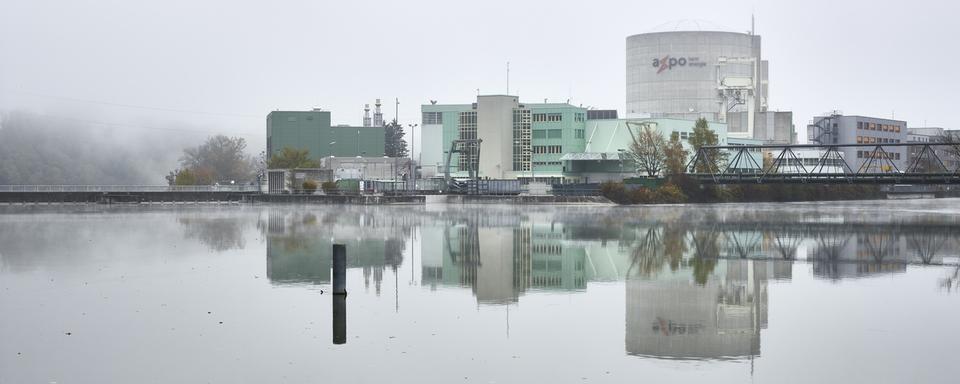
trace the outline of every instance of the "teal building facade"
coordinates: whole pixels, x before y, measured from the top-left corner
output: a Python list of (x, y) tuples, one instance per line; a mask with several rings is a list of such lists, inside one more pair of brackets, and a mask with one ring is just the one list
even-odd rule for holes
[(332, 156), (337, 157), (382, 157), (385, 153), (385, 127), (360, 127), (344, 125), (331, 126), (331, 112), (314, 109), (310, 111), (272, 111), (266, 117), (267, 155), (268, 159), (282, 151), (285, 147), (309, 151), (310, 158), (319, 162), (321, 158)]
[[(470, 166), (476, 167), (481, 178), (534, 180), (554, 182), (579, 182), (590, 183), (646, 175), (637, 170), (625, 154), (630, 148), (634, 136), (646, 126), (656, 129), (666, 140), (676, 132), (693, 158), (692, 148), (688, 143), (696, 121), (672, 118), (588, 119), (587, 109), (566, 103), (520, 103), (516, 96), (502, 95), (478, 96), (477, 103), (467, 104), (436, 104), (422, 105), (422, 167), (426, 176), (442, 174), (446, 156), (454, 140), (482, 138), (479, 160), (462, 157), (455, 153), (451, 155), (450, 172), (454, 177), (465, 177)], [(727, 123), (709, 122), (709, 126), (718, 136), (719, 145), (760, 144), (760, 140), (729, 138)], [(757, 163), (762, 164), (762, 153), (753, 154)], [(509, 115), (509, 119), (496, 118)]]

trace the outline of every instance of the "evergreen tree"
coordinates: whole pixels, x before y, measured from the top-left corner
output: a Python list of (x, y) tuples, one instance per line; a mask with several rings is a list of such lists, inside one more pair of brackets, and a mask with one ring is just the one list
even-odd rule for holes
[(384, 131), (385, 137), (385, 156), (392, 157), (407, 157), (408, 153), (407, 144), (404, 138), (405, 134), (402, 126), (394, 119), (391, 123), (387, 124)]
[(686, 172), (685, 167), (687, 163), (688, 154), (682, 143), (678, 132), (672, 132), (669, 142), (665, 145), (664, 154), (666, 158), (665, 164), (667, 172), (671, 175), (679, 175)]
[(695, 172), (702, 173), (719, 172), (726, 163), (727, 153), (716, 149), (709, 149), (700, 153), (700, 149), (705, 146), (715, 146), (719, 144), (718, 136), (709, 126), (706, 118), (699, 118), (696, 122), (692, 133), (689, 138), (689, 144), (694, 148), (695, 155), (706, 155), (706, 159), (702, 156), (697, 162)]

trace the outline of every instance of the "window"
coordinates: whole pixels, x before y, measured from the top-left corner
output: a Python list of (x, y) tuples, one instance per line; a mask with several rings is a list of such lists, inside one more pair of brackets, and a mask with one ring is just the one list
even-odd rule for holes
[(858, 144), (863, 143), (863, 137), (861, 136), (857, 136), (856, 139), (856, 141)]
[[(474, 110), (469, 112), (460, 112), (458, 118), (458, 133), (460, 139), (477, 139), (477, 114)], [(462, 170), (477, 169), (478, 164), (476, 155), (472, 155), (468, 153), (461, 153), (458, 158), (458, 170)], [(460, 144), (462, 149), (466, 149), (465, 144)]]
[(562, 137), (562, 130), (560, 129), (551, 129), (547, 131), (547, 138), (550, 139), (561, 139)]
[(575, 138), (578, 139), (584, 139), (585, 137), (585, 130), (583, 129), (575, 129)]
[(543, 113), (536, 113), (532, 114), (532, 121), (535, 122), (542, 122), (547, 121), (547, 114)]
[(545, 139), (546, 137), (546, 130), (533, 130), (532, 137), (535, 139)]
[(531, 114), (529, 109), (513, 109), (513, 116), (513, 165), (512, 169), (515, 171), (529, 171), (531, 166), (531, 139), (532, 135), (531, 124)]
[(583, 113), (575, 113), (575, 122), (581, 122), (585, 121), (585, 114)]
[(858, 121), (857, 124), (857, 128), (858, 130), (862, 130), (863, 128), (863, 122)]
[(533, 154), (557, 154), (562, 153), (561, 145), (550, 145), (548, 146), (533, 146)]
[(442, 112), (422, 112), (422, 125), (435, 124), (442, 124)]
[(552, 122), (558, 122), (562, 121), (562, 114), (560, 113), (551, 113), (547, 114), (547, 121)]

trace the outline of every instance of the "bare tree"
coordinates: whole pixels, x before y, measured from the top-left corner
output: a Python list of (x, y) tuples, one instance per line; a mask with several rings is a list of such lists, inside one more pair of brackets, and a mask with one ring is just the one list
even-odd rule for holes
[[(665, 148), (666, 150), (666, 141), (661, 133), (649, 123), (645, 122), (638, 124), (642, 127), (635, 133), (631, 130), (632, 141), (629, 152), (627, 151), (628, 156), (634, 163), (638, 169), (644, 171), (649, 176), (657, 176), (664, 167), (666, 159)], [(631, 123), (628, 122), (628, 130)]]

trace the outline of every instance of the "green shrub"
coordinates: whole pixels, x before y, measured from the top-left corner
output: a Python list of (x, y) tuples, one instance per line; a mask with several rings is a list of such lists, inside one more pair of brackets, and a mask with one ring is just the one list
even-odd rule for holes
[(678, 204), (687, 202), (687, 197), (677, 185), (668, 182), (656, 190), (654, 198), (655, 202), (663, 204)]
[(650, 204), (655, 203), (656, 198), (656, 194), (650, 189), (645, 187), (640, 187), (631, 190), (627, 193), (631, 204)]
[(601, 184), (600, 187), (600, 194), (615, 203), (620, 204), (630, 204), (630, 200), (627, 194), (626, 188), (622, 182), (617, 182), (609, 181)]
[(303, 182), (301, 186), (304, 191), (307, 192), (311, 193), (316, 191), (318, 187), (318, 183), (316, 181), (312, 180), (307, 180)]
[(336, 182), (332, 181), (326, 181), (321, 184), (321, 188), (325, 194), (330, 194), (334, 193), (338, 190), (338, 186)]

